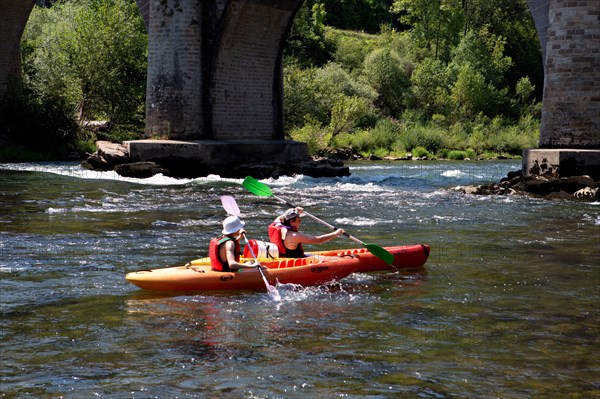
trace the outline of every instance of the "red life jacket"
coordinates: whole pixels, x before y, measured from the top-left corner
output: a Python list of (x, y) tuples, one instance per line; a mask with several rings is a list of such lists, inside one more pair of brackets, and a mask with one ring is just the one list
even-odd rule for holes
[(227, 261), (222, 261), (219, 256), (220, 252), (220, 247), (228, 241), (233, 240), (235, 244), (235, 248), (234, 250), (235, 256), (235, 260), (239, 263), (240, 253), (240, 246), (239, 241), (227, 236), (223, 236), (211, 239), (209, 246), (209, 257), (211, 262), (211, 266), (213, 270), (219, 271), (230, 272), (235, 271), (230, 268)]
[(279, 250), (279, 256), (289, 258), (300, 258), (305, 256), (303, 251), (302, 244), (298, 244), (297, 248), (293, 250), (286, 248), (283, 241), (281, 231), (285, 229), (297, 232), (297, 228), (283, 225), (282, 223), (278, 222), (274, 222), (268, 227), (268, 231), (270, 242), (276, 244)]

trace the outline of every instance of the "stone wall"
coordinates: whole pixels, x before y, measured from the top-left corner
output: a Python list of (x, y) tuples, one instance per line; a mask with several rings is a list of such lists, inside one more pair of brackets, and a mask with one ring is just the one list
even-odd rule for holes
[(294, 15), (302, 2), (297, 0), (293, 1), (246, 1), (234, 0), (229, 2), (223, 16), (217, 41), (211, 80), (210, 102), (212, 109), (213, 137), (218, 140), (228, 139), (233, 136), (238, 139), (283, 139), (283, 96), (281, 58), (285, 38)]
[[(546, 39), (544, 72), (545, 76), (540, 144), (540, 148), (563, 148), (600, 149), (600, 0), (545, 0), (548, 5), (548, 18), (550, 22), (546, 30)], [(537, 15), (536, 25), (539, 29), (543, 22), (538, 21), (542, 16)]]
[(150, 0), (149, 6), (148, 47), (148, 66), (146, 108), (146, 136), (170, 139), (196, 139), (204, 137), (204, 121), (202, 111), (202, 93), (203, 89), (202, 78), (202, 19), (203, 5), (201, 0)]

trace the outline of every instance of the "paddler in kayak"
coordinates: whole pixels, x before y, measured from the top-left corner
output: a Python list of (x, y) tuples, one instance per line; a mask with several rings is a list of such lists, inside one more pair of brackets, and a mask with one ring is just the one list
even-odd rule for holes
[(317, 236), (307, 235), (299, 232), (299, 228), (301, 221), (300, 216), (304, 209), (300, 207), (288, 209), (284, 214), (279, 216), (269, 225), (268, 230), (270, 241), (276, 244), (278, 248), (280, 257), (293, 258), (300, 258), (305, 256), (302, 244), (320, 244), (331, 240), (344, 234), (344, 229), (338, 229), (330, 233)]
[(229, 216), (223, 222), (223, 226), (222, 235), (211, 240), (209, 246), (209, 255), (212, 269), (217, 271), (230, 272), (245, 268), (253, 268), (260, 267), (260, 264), (255, 262), (247, 263), (240, 263), (240, 240), (245, 232), (243, 228), (245, 223), (236, 216)]

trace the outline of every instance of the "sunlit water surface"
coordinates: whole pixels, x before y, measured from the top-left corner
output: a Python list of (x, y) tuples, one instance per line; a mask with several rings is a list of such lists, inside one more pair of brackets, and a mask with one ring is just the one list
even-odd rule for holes
[[(249, 237), (266, 239), (266, 226), (284, 207), (273, 198), (259, 198), (246, 191), (239, 180), (211, 177), (181, 181), (160, 176), (145, 180), (127, 179), (111, 173), (87, 172), (75, 164), (0, 164), (0, 397), (7, 398), (416, 398), (600, 398), (599, 328), (600, 270), (600, 204), (499, 196), (468, 196), (447, 189), (457, 185), (497, 181), (520, 166), (516, 161), (496, 162), (388, 162), (350, 163), (352, 176), (344, 178), (287, 177), (275, 181), (265, 180), (277, 194), (366, 242), (387, 245), (428, 243), (433, 251), (423, 271), (353, 275), (334, 286), (305, 288), (279, 287), (279, 302), (265, 292), (253, 292), (158, 295), (135, 288), (123, 279), (128, 271), (182, 264), (194, 258), (206, 256), (208, 239), (219, 233), (225, 213), (218, 197), (232, 194), (240, 207)], [(302, 229), (315, 235), (328, 231), (307, 218)], [(350, 247), (354, 243), (338, 238), (320, 248)]]

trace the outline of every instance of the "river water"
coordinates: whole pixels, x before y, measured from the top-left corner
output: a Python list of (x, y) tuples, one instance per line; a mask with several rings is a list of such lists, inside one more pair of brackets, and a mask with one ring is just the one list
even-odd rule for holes
[[(207, 242), (216, 234), (225, 215), (218, 197), (231, 194), (238, 202), (250, 238), (266, 239), (266, 226), (284, 207), (273, 198), (255, 197), (240, 186), (241, 180), (212, 177), (180, 181), (159, 176), (144, 180), (128, 179), (109, 173), (84, 171), (74, 163), (0, 164), (0, 397), (5, 398), (478, 398), (600, 398), (600, 315), (600, 204), (545, 200), (525, 197), (473, 196), (446, 190), (455, 185), (497, 181), (520, 166), (518, 161), (474, 162), (435, 162), (376, 162), (350, 163), (352, 176), (344, 178), (291, 177), (266, 181), (277, 195), (306, 208), (310, 213), (341, 227), (362, 240), (383, 246), (428, 243), (432, 251), (423, 271), (352, 275), (334, 286), (299, 289), (279, 287), (280, 301), (264, 292), (163, 295), (142, 291), (123, 280), (127, 271), (176, 265), (207, 255)], [(353, 247), (352, 242), (340, 237), (318, 248)], [(303, 230), (316, 234), (328, 231), (307, 218)]]

